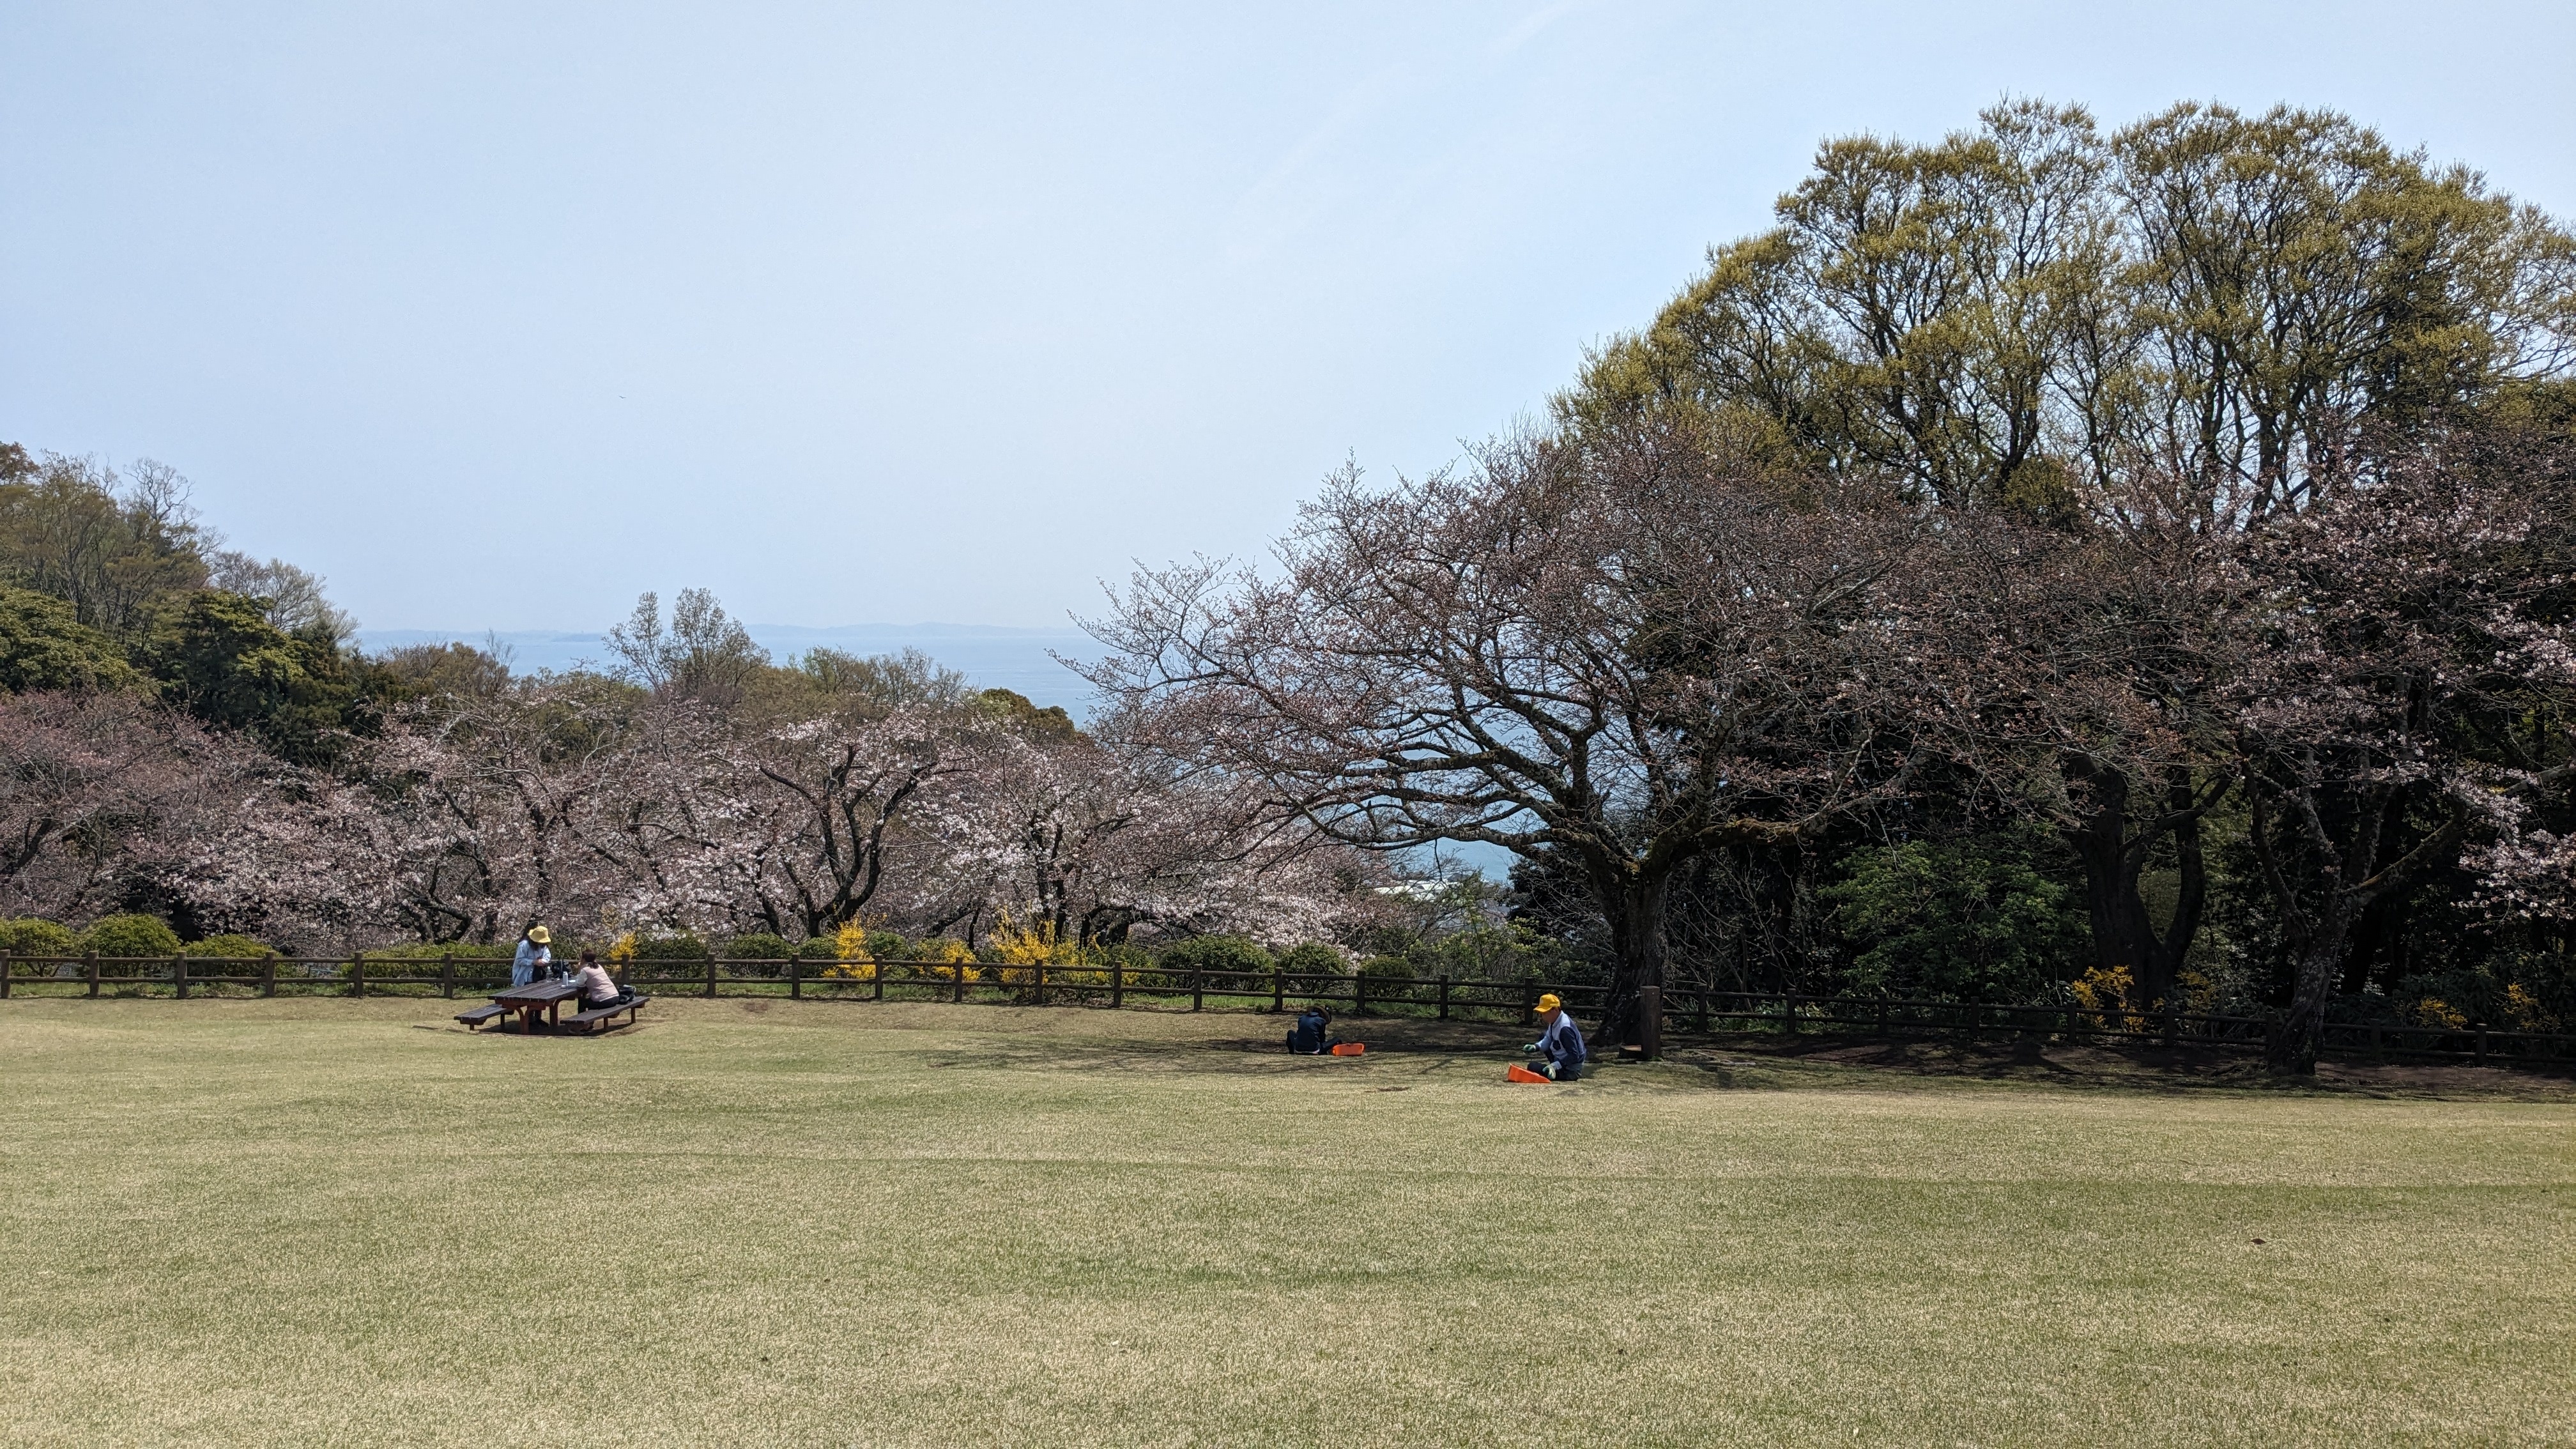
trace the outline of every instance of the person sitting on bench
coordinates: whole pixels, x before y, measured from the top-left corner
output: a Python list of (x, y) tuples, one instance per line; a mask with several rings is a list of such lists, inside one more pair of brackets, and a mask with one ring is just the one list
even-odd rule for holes
[(1330, 1013), (1320, 1006), (1310, 1005), (1301, 1012), (1296, 1025), (1287, 1035), (1288, 1048), (1294, 1054), (1324, 1055), (1340, 1044), (1339, 1039), (1328, 1036)]
[(580, 969), (572, 980), (579, 993), (580, 1008), (584, 1011), (619, 1005), (633, 999), (631, 990), (618, 984), (599, 964), (594, 950), (586, 949), (580, 953)]
[(1527, 1068), (1559, 1082), (1579, 1081), (1589, 1057), (1582, 1034), (1556, 994), (1548, 993), (1539, 997), (1535, 1007), (1544, 1028), (1539, 1040), (1528, 1045), (1525, 1051), (1542, 1054), (1544, 1059), (1531, 1061)]

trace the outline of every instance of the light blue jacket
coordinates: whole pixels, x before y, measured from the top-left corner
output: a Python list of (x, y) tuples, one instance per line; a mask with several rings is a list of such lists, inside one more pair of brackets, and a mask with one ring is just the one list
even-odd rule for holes
[(550, 964), (551, 958), (550, 949), (523, 938), (518, 944), (514, 957), (514, 970), (534, 970)]

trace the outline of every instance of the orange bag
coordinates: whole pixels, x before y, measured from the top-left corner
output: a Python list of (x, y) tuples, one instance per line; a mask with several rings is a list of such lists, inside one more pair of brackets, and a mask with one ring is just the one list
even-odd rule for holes
[(1507, 1067), (1506, 1080), (1510, 1082), (1529, 1083), (1550, 1083), (1552, 1079), (1541, 1073), (1530, 1070), (1518, 1064), (1514, 1064)]
[(1331, 1054), (1338, 1056), (1356, 1056), (1364, 1054), (1366, 1047), (1361, 1043), (1338, 1043), (1331, 1048)]

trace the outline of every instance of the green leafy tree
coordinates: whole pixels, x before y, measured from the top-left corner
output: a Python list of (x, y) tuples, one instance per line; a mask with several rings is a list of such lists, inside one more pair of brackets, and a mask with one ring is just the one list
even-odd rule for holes
[(1847, 876), (1819, 891), (1835, 925), (1857, 949), (1851, 979), (1860, 989), (1978, 1001), (2026, 1000), (2067, 975), (2086, 950), (2086, 927), (2075, 892), (2034, 867), (2032, 841), (2022, 837), (1986, 837), (1943, 843), (1914, 841), (1858, 852), (1849, 861)]
[(80, 624), (117, 636), (131, 636), (145, 629), (167, 600), (202, 586), (207, 578), (203, 536), (189, 503), (187, 481), (167, 466), (145, 461), (124, 475), (88, 460), (48, 455), (38, 462), (13, 445), (0, 466), (0, 580), (64, 599)]
[(281, 757), (301, 763), (320, 763), (336, 755), (336, 735), (364, 721), (356, 690), (325, 630), (289, 635), (269, 622), (261, 600), (209, 590), (195, 593), (149, 642), (145, 656), (170, 698), (208, 725), (248, 732)]
[(52, 596), (27, 589), (0, 588), (0, 687), (12, 692), (98, 688), (121, 689), (138, 687), (146, 682), (129, 664), (122, 649), (106, 635), (79, 622), (71, 605)]

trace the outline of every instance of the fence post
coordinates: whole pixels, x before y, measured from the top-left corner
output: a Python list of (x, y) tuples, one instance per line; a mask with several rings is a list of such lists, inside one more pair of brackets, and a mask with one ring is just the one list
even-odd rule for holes
[(880, 960), (872, 960), (870, 964), (872, 969), (872, 1000), (879, 1002), (884, 1001), (885, 973), (885, 963)]
[(1799, 1030), (1796, 1008), (1796, 994), (1792, 992), (1784, 992), (1782, 1007), (1782, 1025), (1785, 1034), (1796, 1035)]
[(262, 996), (271, 998), (275, 997), (277, 956), (272, 952), (265, 957), (262, 981)]
[(363, 997), (365, 989), (364, 958), (362, 952), (353, 954), (351, 966), (352, 997)]
[(12, 972), (11, 957), (12, 953), (5, 949), (0, 949), (0, 999), (6, 999), (10, 991), (10, 980)]
[(1654, 1060), (1660, 1056), (1662, 1020), (1662, 990), (1660, 986), (1648, 985), (1640, 988), (1638, 1027), (1638, 1044), (1642, 1060)]
[(99, 994), (101, 977), (98, 953), (94, 951), (86, 952), (87, 995), (94, 1000)]
[(1353, 1012), (1354, 1016), (1366, 1015), (1366, 994), (1367, 978), (1363, 969), (1354, 973), (1354, 999)]
[(1123, 1007), (1123, 994), (1124, 982), (1123, 959), (1113, 958), (1111, 966), (1111, 1005), (1114, 1010)]
[(177, 999), (185, 999), (187, 987), (186, 974), (186, 958), (183, 952), (171, 959), (174, 994)]
[(1046, 979), (1046, 962), (1042, 959), (1035, 964), (1035, 981), (1036, 1005), (1045, 1005)]
[(1448, 974), (1444, 973), (1438, 978), (1438, 1020), (1449, 1020), (1451, 979)]
[(801, 959), (791, 956), (787, 961), (787, 969), (791, 1000), (801, 1000)]
[(1199, 966), (1192, 969), (1192, 1011), (1196, 1012), (1202, 1009), (1203, 1003), (1205, 967)]
[(1697, 989), (1697, 1007), (1696, 1020), (1698, 1033), (1704, 1036), (1709, 1034), (1711, 1030), (1710, 1012), (1711, 1002), (1709, 989), (1704, 981)]
[(712, 955), (708, 958), (704, 994), (707, 999), (714, 999), (717, 994), (717, 964)]
[(1522, 992), (1522, 1020), (1525, 1026), (1531, 1024), (1535, 1017), (1538, 992), (1536, 982), (1524, 980)]
[(1274, 988), (1273, 1011), (1276, 1015), (1284, 1010), (1284, 969), (1274, 967)]
[(2475, 1060), (2482, 1063), (2487, 1059), (2489, 1047), (2489, 1029), (2487, 1023), (2481, 1021), (2474, 1024), (2475, 1038)]
[(962, 1003), (965, 999), (966, 983), (965, 964), (962, 960), (951, 964), (954, 975), (952, 999), (954, 1003)]

